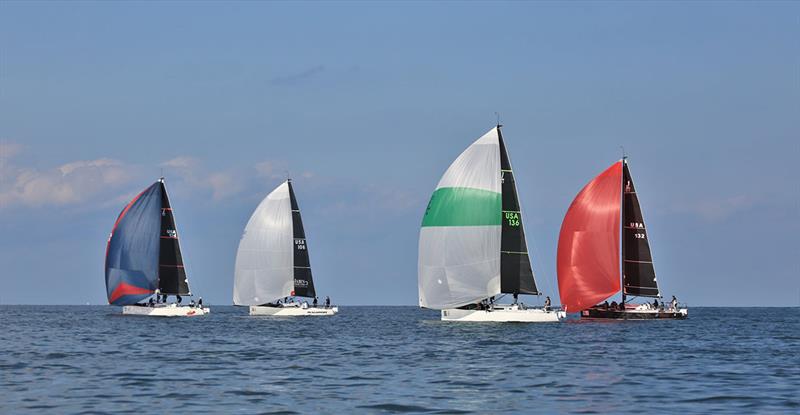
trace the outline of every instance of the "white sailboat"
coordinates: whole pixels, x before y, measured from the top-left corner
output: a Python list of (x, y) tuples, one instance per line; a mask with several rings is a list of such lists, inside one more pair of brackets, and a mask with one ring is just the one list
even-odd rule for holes
[(123, 306), (123, 314), (130, 315), (165, 317), (181, 317), (202, 316), (210, 313), (210, 308), (202, 306), (202, 298), (196, 304), (184, 305), (166, 302), (167, 295), (175, 295), (179, 302), (182, 296), (191, 296), (173, 212), (163, 178), (161, 178), (130, 201), (117, 218), (107, 243), (105, 267), (106, 288), (109, 304)]
[[(441, 319), (449, 321), (539, 322), (557, 322), (566, 317), (564, 312), (545, 307), (529, 307), (517, 301), (518, 294), (540, 295), (531, 267), (514, 177), (499, 125), (469, 146), (450, 166), (439, 182), (427, 207), (420, 230), (418, 273), (419, 303), (421, 307), (441, 310)], [(502, 294), (514, 294), (514, 304), (495, 304), (494, 298)]]
[(330, 305), (327, 299), (322, 307), (304, 300), (295, 300), (296, 297), (317, 299), (313, 281), (304, 229), (291, 181), (287, 180), (266, 196), (258, 206), (248, 221), (238, 247), (235, 268), (233, 302), (239, 306), (248, 306), (250, 315), (279, 316), (326, 316), (335, 315), (338, 311), (338, 307)]

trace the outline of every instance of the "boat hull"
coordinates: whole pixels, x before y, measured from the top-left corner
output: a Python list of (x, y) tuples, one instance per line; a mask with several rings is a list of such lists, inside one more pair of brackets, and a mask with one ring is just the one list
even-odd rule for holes
[(532, 308), (528, 309), (516, 308), (495, 308), (490, 310), (445, 309), (441, 311), (441, 321), (448, 321), (477, 322), (511, 322), (530, 323), (559, 322), (566, 318), (566, 313), (562, 311), (546, 311), (540, 308)]
[(210, 313), (210, 308), (204, 307), (205, 308), (185, 306), (180, 306), (173, 304), (167, 305), (158, 305), (153, 307), (145, 306), (128, 305), (123, 307), (123, 315), (147, 316), (156, 317), (194, 317), (206, 315)]
[(338, 313), (338, 307), (331, 307), (327, 308), (317, 307), (309, 307), (305, 308), (299, 307), (278, 307), (256, 306), (249, 306), (249, 314), (255, 316), (278, 316), (282, 317), (295, 316), (331, 316)]
[(684, 319), (688, 318), (688, 309), (684, 308), (675, 310), (675, 309), (658, 310), (654, 309), (644, 310), (631, 309), (621, 310), (617, 310), (598, 308), (590, 308), (581, 312), (581, 319), (586, 320), (646, 320), (669, 319)]

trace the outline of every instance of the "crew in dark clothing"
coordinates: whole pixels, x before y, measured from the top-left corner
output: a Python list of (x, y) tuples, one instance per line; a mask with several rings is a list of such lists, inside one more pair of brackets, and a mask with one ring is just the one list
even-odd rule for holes
[(315, 296), (313, 300), (313, 307), (317, 307), (318, 303), (318, 298)]
[(154, 305), (154, 301), (153, 297), (151, 297), (148, 302), (148, 305), (151, 307), (155, 306)]
[(675, 296), (673, 294), (671, 303), (673, 310), (677, 310), (678, 308), (678, 302)]
[(182, 300), (182, 297), (180, 295), (176, 295), (177, 303), (178, 304), (180, 304)]
[(612, 310), (616, 310), (617, 309), (617, 305), (616, 301), (612, 301), (610, 305), (610, 306)]
[(657, 298), (655, 298), (653, 304), (653, 308), (657, 310), (659, 307), (659, 303)]
[(518, 292), (514, 292), (513, 295), (513, 301), (514, 299), (513, 303), (516, 304), (517, 304), (518, 300), (518, 294), (519, 294)]
[(608, 309), (609, 308), (609, 304), (607, 300), (602, 304), (602, 306), (604, 309)]
[(546, 311), (550, 311), (551, 305), (551, 300), (549, 296), (547, 296), (544, 303), (544, 310)]
[(193, 299), (191, 299), (189, 305), (189, 307), (193, 308), (195, 307), (195, 303)]
[(328, 296), (326, 296), (325, 303), (325, 307), (328, 308), (330, 307), (330, 297)]
[(202, 308), (202, 304), (203, 302), (202, 297), (200, 297), (197, 303), (197, 307), (200, 308)]

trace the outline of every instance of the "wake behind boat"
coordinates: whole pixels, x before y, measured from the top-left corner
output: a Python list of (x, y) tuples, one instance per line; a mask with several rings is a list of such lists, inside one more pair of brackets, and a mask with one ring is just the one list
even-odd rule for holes
[[(579, 192), (566, 213), (559, 236), (557, 260), (559, 289), (561, 301), (567, 312), (581, 312), (581, 318), (598, 319), (685, 319), (688, 315), (688, 309), (680, 307), (674, 296), (668, 306), (657, 301), (661, 296), (657, 281), (643, 216), (626, 158), (621, 159), (596, 177)], [(656, 297), (653, 303), (634, 304), (627, 302), (629, 297)], [(598, 303), (622, 291), (622, 303)]]
[[(332, 307), (327, 296), (324, 306), (318, 306), (302, 219), (291, 181), (287, 180), (265, 197), (251, 216), (242, 235), (236, 257), (233, 301), (235, 305), (248, 306), (250, 315), (274, 316), (329, 316), (338, 313), (338, 307)], [(289, 301), (288, 297), (305, 297), (313, 300), (312, 305), (306, 301)]]
[[(198, 316), (210, 313), (210, 309), (202, 306), (202, 298), (196, 306), (193, 301), (187, 306), (180, 305), (181, 296), (191, 296), (180, 247), (174, 217), (163, 177), (127, 203), (116, 220), (107, 244), (105, 267), (106, 288), (109, 304), (123, 306), (123, 314), (149, 316)], [(175, 295), (179, 303), (167, 304), (168, 295)]]
[[(423, 218), (419, 242), (418, 285), (420, 307), (441, 310), (441, 319), (447, 321), (538, 322), (559, 322), (566, 314), (549, 308), (549, 300), (543, 308), (528, 307), (516, 301), (519, 294), (539, 295), (532, 269), (522, 222), (522, 214), (510, 160), (498, 125), (469, 146), (451, 165), (440, 180), (430, 200)], [(495, 304), (495, 297), (501, 294), (513, 294), (514, 304)]]

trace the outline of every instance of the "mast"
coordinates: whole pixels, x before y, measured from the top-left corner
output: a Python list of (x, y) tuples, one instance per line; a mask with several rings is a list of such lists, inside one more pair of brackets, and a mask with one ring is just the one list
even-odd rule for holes
[[(620, 223), (621, 225), (619, 230), (620, 240), (620, 258), (619, 262), (620, 270), (622, 302), (622, 309), (625, 310), (626, 296), (626, 292), (624, 288), (624, 272), (625, 244), (624, 236), (625, 220), (625, 176), (623, 172), (620, 182)], [(623, 150), (623, 156), (620, 162), (622, 165), (624, 171), (627, 157), (624, 153), (624, 148)]]
[(291, 179), (287, 179), (291, 205), (293, 233), (293, 264), (294, 290), (292, 295), (303, 297), (315, 297), (316, 295), (311, 272), (310, 262), (304, 229), (299, 208), (292, 185)]
[(516, 184), (508, 153), (502, 137), (501, 129), (502, 125), (498, 124), (496, 128), (499, 142), (502, 202), (501, 218), (502, 222), (501, 239), (501, 292), (512, 294), (526, 294), (539, 295), (532, 269), (522, 221), (522, 217)]
[(173, 211), (169, 200), (163, 176), (159, 181), (161, 189), (161, 223), (160, 240), (158, 286), (161, 293), (169, 295), (191, 295), (189, 288), (183, 260)]

